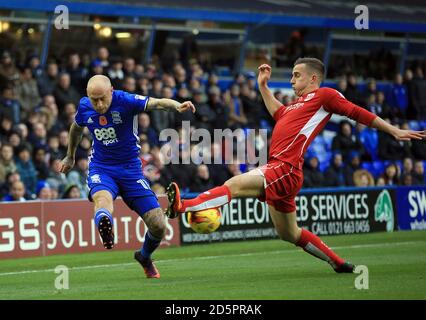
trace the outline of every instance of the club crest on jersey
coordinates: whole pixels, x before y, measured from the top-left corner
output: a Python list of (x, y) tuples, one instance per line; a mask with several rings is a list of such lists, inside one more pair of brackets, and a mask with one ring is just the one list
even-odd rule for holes
[(92, 175), (90, 178), (93, 184), (94, 183), (101, 183), (101, 180), (99, 174), (94, 174), (96, 175)]
[(315, 95), (315, 93), (309, 93), (304, 100), (304, 101), (308, 101), (312, 99)]
[(107, 125), (108, 122), (106, 117), (104, 116), (100, 116), (99, 119), (99, 124), (103, 126)]
[(122, 122), (120, 113), (117, 111), (113, 111), (111, 112), (112, 118), (112, 120), (114, 124), (121, 124)]

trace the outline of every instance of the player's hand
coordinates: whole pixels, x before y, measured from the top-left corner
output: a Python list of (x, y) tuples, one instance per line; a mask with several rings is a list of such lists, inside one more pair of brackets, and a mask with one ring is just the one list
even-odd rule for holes
[(65, 174), (69, 172), (74, 166), (75, 162), (75, 159), (71, 157), (66, 156), (61, 162), (60, 172), (65, 173)]
[(176, 108), (176, 110), (177, 112), (182, 113), (187, 111), (190, 110), (193, 112), (191, 113), (195, 113), (196, 109), (192, 102), (190, 101), (186, 101), (182, 103)]
[(400, 129), (396, 129), (393, 133), (394, 138), (399, 141), (408, 141), (412, 139), (421, 140), (426, 138), (426, 130), (422, 131), (404, 130)]
[(258, 75), (258, 84), (262, 86), (265, 86), (270, 78), (271, 76), (272, 68), (267, 64), (263, 64), (258, 67), (259, 74)]

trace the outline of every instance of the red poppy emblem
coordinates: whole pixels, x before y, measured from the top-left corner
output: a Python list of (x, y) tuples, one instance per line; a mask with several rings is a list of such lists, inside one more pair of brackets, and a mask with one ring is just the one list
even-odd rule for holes
[(107, 118), (104, 116), (100, 116), (99, 119), (99, 124), (103, 126), (107, 125)]

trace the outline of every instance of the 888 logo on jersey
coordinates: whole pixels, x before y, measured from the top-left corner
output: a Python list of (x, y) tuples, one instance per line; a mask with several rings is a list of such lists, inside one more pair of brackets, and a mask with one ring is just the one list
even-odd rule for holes
[(111, 127), (107, 128), (103, 128), (99, 129), (99, 128), (94, 129), (93, 134), (94, 132), (95, 137), (98, 141), (102, 141), (102, 142), (106, 147), (110, 144), (118, 142), (117, 136), (114, 127)]

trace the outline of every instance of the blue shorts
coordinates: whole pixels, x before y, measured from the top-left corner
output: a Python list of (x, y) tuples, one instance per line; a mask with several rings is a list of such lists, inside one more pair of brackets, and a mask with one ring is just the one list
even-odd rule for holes
[(106, 165), (96, 164), (92, 162), (89, 166), (87, 181), (90, 190), (89, 195), (89, 200), (92, 201), (92, 195), (101, 190), (105, 190), (111, 192), (114, 201), (118, 195), (120, 195), (129, 208), (135, 211), (141, 216), (145, 213), (155, 208), (160, 208), (157, 197), (151, 189), (148, 181), (143, 175), (140, 162), (131, 164), (115, 165)]

